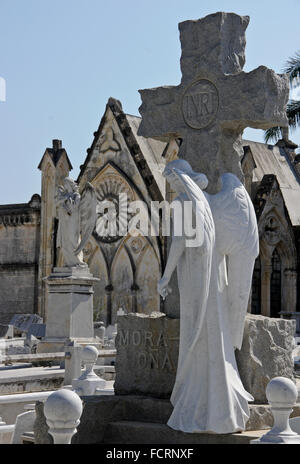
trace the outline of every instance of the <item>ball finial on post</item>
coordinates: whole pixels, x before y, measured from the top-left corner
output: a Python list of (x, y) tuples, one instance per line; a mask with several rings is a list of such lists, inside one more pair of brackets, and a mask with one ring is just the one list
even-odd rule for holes
[(300, 436), (292, 430), (289, 424), (289, 417), (296, 403), (298, 395), (298, 392), (296, 387), (292, 380), (284, 377), (274, 377), (268, 384), (266, 390), (266, 394), (274, 419), (273, 428), (259, 439), (250, 441), (253, 444), (267, 443), (272, 444), (300, 444)]
[(96, 347), (90, 345), (86, 345), (82, 351), (82, 360), (85, 366), (85, 370), (81, 376), (77, 379), (73, 379), (72, 384), (72, 388), (78, 395), (83, 396), (97, 395), (106, 385), (106, 381), (96, 375), (93, 369), (97, 361), (99, 353)]
[(77, 426), (79, 425), (82, 412), (82, 402), (78, 395), (72, 391), (65, 389), (61, 389), (51, 394), (47, 399), (45, 403), (44, 410), (46, 421), (49, 427), (49, 432), (52, 436), (55, 444), (70, 444), (73, 436), (77, 431)]

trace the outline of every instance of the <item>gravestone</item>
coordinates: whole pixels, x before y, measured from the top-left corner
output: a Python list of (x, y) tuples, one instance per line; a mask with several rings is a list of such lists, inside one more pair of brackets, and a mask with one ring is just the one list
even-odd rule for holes
[[(129, 314), (118, 318), (118, 334), (116, 340), (117, 355), (116, 360), (116, 377), (114, 386), (116, 395), (142, 395), (160, 398), (170, 398), (175, 380), (179, 349), (180, 319), (172, 319), (161, 313), (156, 312), (149, 316), (142, 314)], [(236, 350), (237, 365), (243, 385), (254, 398), (257, 404), (267, 404), (266, 393), (266, 386), (273, 377), (280, 376), (293, 379), (293, 362), (292, 353), (296, 322), (292, 320), (270, 318), (258, 315), (247, 314), (241, 350)]]
[(39, 315), (35, 314), (18, 314), (14, 315), (10, 322), (10, 326), (11, 325), (18, 331), (22, 333), (24, 332), (28, 332), (33, 324), (42, 324), (43, 320)]
[(116, 347), (117, 351), (116, 364), (116, 377), (114, 387), (116, 394), (130, 394), (147, 395), (155, 397), (166, 398), (170, 397), (175, 380), (179, 346), (179, 319), (173, 319), (166, 317), (162, 312), (154, 312), (149, 316), (144, 314), (134, 313), (118, 317), (118, 333), (116, 339)]
[(0, 324), (0, 339), (3, 338), (13, 338), (14, 334), (13, 326), (9, 324)]

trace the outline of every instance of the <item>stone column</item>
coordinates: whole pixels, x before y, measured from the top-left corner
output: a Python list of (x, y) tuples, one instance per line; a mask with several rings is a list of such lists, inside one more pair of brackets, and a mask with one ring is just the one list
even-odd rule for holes
[(42, 171), (41, 190), (41, 208), (40, 231), (39, 269), (38, 278), (38, 312), (43, 318), (45, 323), (47, 319), (48, 294), (44, 278), (49, 276), (53, 269), (55, 258), (54, 242), (55, 236), (55, 220), (56, 216), (55, 193), (58, 186), (68, 174), (72, 167), (66, 152), (60, 140), (52, 140), (52, 148), (47, 148), (38, 167)]
[(271, 262), (264, 262), (262, 268), (261, 289), (261, 314), (265, 316), (270, 317), (270, 285), (271, 281), (272, 267)]
[(284, 278), (282, 289), (282, 297), (283, 295), (282, 302), (283, 302), (282, 309), (285, 312), (296, 312), (297, 292), (297, 271), (290, 269), (285, 269), (283, 274)]

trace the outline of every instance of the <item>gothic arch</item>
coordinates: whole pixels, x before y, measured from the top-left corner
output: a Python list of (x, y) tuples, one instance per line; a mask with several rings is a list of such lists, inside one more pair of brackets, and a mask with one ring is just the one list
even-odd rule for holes
[(271, 261), (272, 268), (270, 284), (270, 317), (280, 317), (280, 313), (282, 309), (282, 287), (281, 283), (282, 279), (282, 262), (277, 248), (274, 248)]
[(134, 282), (134, 270), (132, 266), (132, 263), (125, 246), (120, 245), (115, 254), (111, 266), (111, 283), (112, 287), (111, 294), (111, 322), (113, 325), (116, 321), (116, 316), (117, 310), (121, 307), (127, 312), (133, 312), (133, 300), (132, 289)]
[[(281, 271), (280, 279), (277, 279), (280, 286), (277, 293), (281, 300), (280, 305), (281, 311), (296, 312), (296, 302), (297, 254), (293, 234), (287, 219), (279, 207), (273, 206), (262, 216), (259, 222), (260, 240), (261, 273), (261, 304), (262, 314), (266, 316), (274, 315), (276, 311), (271, 308), (271, 288), (273, 267), (272, 266), (272, 257), (275, 249), (277, 253), (281, 264)], [(275, 292), (273, 284), (272, 290), (273, 294)]]
[(137, 311), (149, 314), (154, 311), (158, 311), (160, 300), (157, 290), (157, 283), (161, 275), (160, 264), (156, 253), (152, 246), (145, 240), (145, 244), (137, 260), (136, 281), (139, 288), (139, 291), (137, 295)]
[(252, 283), (251, 302), (251, 312), (254, 314), (261, 314), (261, 276), (262, 272), (261, 263), (261, 258), (262, 257), (258, 256), (255, 261), (253, 273)]
[(98, 278), (100, 280), (93, 284), (94, 295), (93, 296), (94, 316), (94, 320), (101, 320), (106, 323), (107, 316), (106, 311), (108, 303), (108, 298), (106, 292), (106, 288), (109, 283), (109, 275), (106, 261), (102, 251), (100, 247), (96, 246), (93, 250), (88, 260), (89, 268), (94, 277)]

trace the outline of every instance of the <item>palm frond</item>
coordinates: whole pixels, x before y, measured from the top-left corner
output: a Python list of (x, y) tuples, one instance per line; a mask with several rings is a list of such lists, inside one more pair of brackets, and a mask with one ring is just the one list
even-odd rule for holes
[(289, 126), (294, 129), (298, 126), (300, 127), (300, 100), (290, 100), (288, 104), (287, 105), (287, 115), (289, 122)]
[(294, 83), (299, 84), (300, 82), (300, 51), (299, 51), (295, 53), (295, 55), (288, 60), (284, 68), (284, 72), (289, 74), (289, 78), (291, 83)]
[(281, 129), (278, 125), (277, 127), (273, 127), (266, 130), (264, 134), (264, 138), (266, 144), (267, 143), (271, 141), (276, 142), (281, 138)]

